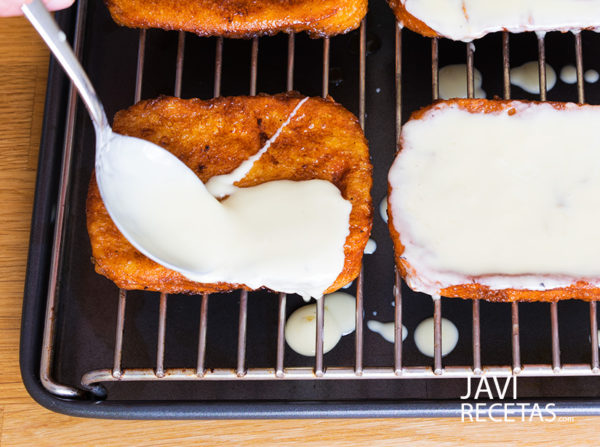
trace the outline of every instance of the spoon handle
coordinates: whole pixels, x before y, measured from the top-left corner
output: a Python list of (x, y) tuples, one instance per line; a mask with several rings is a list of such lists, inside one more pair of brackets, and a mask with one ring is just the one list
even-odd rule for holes
[(102, 105), (89, 79), (66, 40), (66, 36), (58, 27), (53, 18), (44, 5), (41, 0), (33, 0), (29, 3), (24, 3), (21, 8), (24, 14), (48, 46), (78, 90), (89, 112), (99, 137), (104, 130), (109, 127), (108, 121)]

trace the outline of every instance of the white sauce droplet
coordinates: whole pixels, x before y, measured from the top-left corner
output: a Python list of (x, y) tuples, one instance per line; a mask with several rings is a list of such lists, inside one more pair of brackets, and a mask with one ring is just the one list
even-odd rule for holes
[(562, 68), (560, 74), (560, 78), (562, 82), (569, 84), (575, 84), (577, 81), (577, 72), (575, 66), (571, 65), (567, 65)]
[[(415, 330), (414, 335), (414, 340), (417, 347), (421, 353), (429, 357), (434, 357), (434, 318), (427, 318), (420, 323)], [(449, 354), (456, 346), (458, 341), (459, 335), (457, 327), (448, 319), (442, 318), (441, 320), (442, 336), (442, 343), (441, 350), (442, 356)]]
[(379, 208), (379, 212), (381, 217), (386, 223), (388, 222), (387, 205), (387, 196), (384, 196), (380, 203)]
[[(441, 99), (462, 98), (467, 98), (467, 66), (464, 64), (456, 64), (454, 65), (448, 65), (440, 69), (439, 74), (439, 95)], [(482, 88), (482, 74), (474, 67), (474, 76), (475, 98), (486, 98), (486, 93)]]
[[(367, 325), (368, 329), (382, 336), (385, 340), (389, 342), (394, 343), (395, 333), (395, 329), (394, 322), (383, 323), (375, 320), (368, 320)], [(402, 329), (402, 342), (407, 338), (408, 332), (407, 328), (403, 324)]]
[(600, 78), (600, 75), (597, 70), (591, 69), (589, 70), (588, 70), (584, 73), (584, 77), (585, 81), (589, 83), (593, 83), (597, 82)]
[[(324, 330), (323, 334), (324, 346), (324, 353), (328, 352), (336, 346), (342, 336), (355, 331), (355, 313), (356, 301), (353, 296), (341, 291), (324, 296)], [(306, 356), (314, 356), (316, 340), (316, 318), (317, 304), (310, 304), (301, 307), (292, 313), (285, 324), (285, 338), (290, 348), (299, 354)]]
[[(536, 94), (540, 94), (539, 77), (539, 69), (537, 61), (531, 61), (510, 70), (511, 85), (512, 84), (519, 87), (529, 93)], [(549, 64), (546, 64), (546, 90), (549, 91), (555, 86), (557, 78), (555, 71)]]
[(369, 239), (365, 247), (364, 252), (366, 254), (372, 254), (376, 251), (377, 245), (375, 240), (371, 239)]

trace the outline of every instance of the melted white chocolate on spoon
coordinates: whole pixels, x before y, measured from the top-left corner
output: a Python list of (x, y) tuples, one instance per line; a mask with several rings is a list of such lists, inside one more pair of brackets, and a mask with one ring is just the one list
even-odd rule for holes
[(181, 273), (192, 280), (204, 283), (222, 282), (246, 285), (254, 289), (265, 287), (276, 291), (299, 294), (305, 297), (320, 297), (342, 271), (344, 263), (344, 244), (349, 231), (350, 204), (332, 183), (322, 180), (295, 181), (281, 180), (246, 188), (235, 188), (232, 183), (243, 178), (294, 117), (307, 98), (300, 101), (288, 118), (262, 149), (230, 174), (219, 176), (210, 183), (215, 196), (229, 196), (220, 203), (193, 172), (167, 151), (148, 151), (145, 142), (134, 138), (113, 134), (110, 148), (103, 153), (96, 168), (103, 171), (104, 180), (101, 194), (114, 207), (107, 210), (119, 216), (119, 229), (143, 253), (165, 266)]
[(537, 31), (550, 31), (554, 30), (565, 31), (587, 28), (596, 28), (600, 26), (600, 0), (458, 0), (400, 0), (407, 11), (442, 36), (455, 40), (469, 41), (479, 38), (488, 33), (505, 30), (512, 32)]
[(409, 121), (402, 130), (402, 149), (389, 172), (391, 216), (405, 248), (402, 256), (411, 266), (406, 279), (412, 289), (438, 296), (442, 289), (454, 285), (477, 283), (496, 289), (544, 290), (569, 286), (580, 279), (600, 286), (600, 264), (597, 259), (600, 248), (600, 133), (596, 130), (600, 117), (600, 107), (566, 104), (564, 110), (558, 110), (548, 104), (513, 102), (507, 110), (491, 113), (470, 113), (453, 104), (441, 104), (429, 110), (420, 119)]

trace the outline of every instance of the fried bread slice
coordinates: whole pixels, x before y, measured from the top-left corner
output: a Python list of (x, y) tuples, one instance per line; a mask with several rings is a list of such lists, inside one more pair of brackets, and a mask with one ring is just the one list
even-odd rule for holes
[[(250, 171), (236, 186), (248, 187), (275, 180), (302, 180), (319, 179), (331, 181), (352, 205), (349, 222), (349, 232), (344, 247), (344, 267), (333, 284), (325, 292), (329, 293), (352, 281), (359, 274), (363, 251), (370, 233), (372, 222), (372, 207), (370, 193), (372, 180), (367, 143), (356, 117), (331, 99), (311, 98), (305, 102), (292, 122), (285, 127), (277, 139), (254, 165)], [(142, 138), (153, 142), (172, 152), (194, 171), (204, 183), (214, 176), (229, 173), (261, 148), (287, 118), (302, 97), (294, 92), (272, 96), (238, 97), (222, 97), (210, 100), (188, 99), (165, 97), (143, 101), (116, 114), (113, 128), (115, 132)], [(197, 283), (150, 260), (134, 248), (119, 231), (111, 219), (102, 201), (95, 179), (91, 179), (87, 201), (87, 225), (95, 270), (115, 282), (120, 288), (158, 291), (168, 293), (209, 293), (244, 288), (250, 290), (245, 285), (224, 283), (208, 284)]]
[(500, 301), (552, 301), (574, 298), (586, 300), (600, 300), (600, 270), (595, 251), (600, 241), (594, 217), (600, 205), (600, 180), (596, 160), (600, 161), (595, 123), (600, 117), (600, 107), (572, 103), (455, 99), (440, 102), (415, 112), (402, 129), (400, 149), (389, 174), (388, 208), (389, 228), (394, 244), (396, 264), (408, 285), (414, 290), (432, 295)]
[(195, 0), (182, 2), (175, 0), (105, 0), (114, 21), (121, 25), (138, 28), (156, 28), (188, 31), (203, 36), (219, 36), (241, 38), (275, 34), (279, 32), (298, 32), (307, 31), (312, 37), (322, 37), (345, 33), (358, 27), (367, 10), (367, 0)]

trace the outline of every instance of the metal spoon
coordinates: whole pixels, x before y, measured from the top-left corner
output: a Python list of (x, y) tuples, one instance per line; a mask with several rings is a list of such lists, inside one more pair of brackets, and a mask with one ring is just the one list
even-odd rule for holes
[[(76, 87), (91, 117), (96, 132), (96, 179), (105, 207), (116, 226), (132, 245), (145, 255), (161, 265), (183, 273), (194, 273), (195, 267), (182, 263), (177, 251), (177, 224), (199, 219), (197, 213), (192, 213), (193, 207), (171, 207), (167, 197), (162, 202), (157, 191), (161, 184), (169, 183), (172, 196), (189, 196), (209, 194), (195, 173), (176, 157), (159, 146), (145, 140), (116, 134), (112, 131), (102, 105), (89, 79), (53, 18), (40, 0), (35, 0), (22, 5), (22, 11), (46, 43)], [(147, 236), (157, 232), (147, 231), (155, 220), (165, 220), (164, 209), (171, 209), (170, 219), (174, 222), (173, 231), (164, 232), (159, 238)], [(138, 210), (144, 206), (144, 214), (131, 213), (134, 206)], [(138, 219), (141, 214), (145, 219)]]

